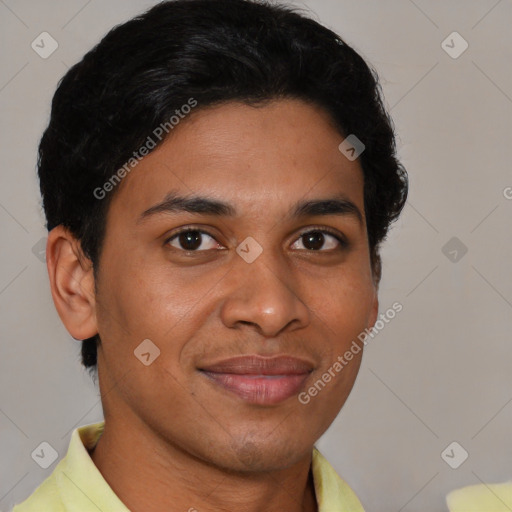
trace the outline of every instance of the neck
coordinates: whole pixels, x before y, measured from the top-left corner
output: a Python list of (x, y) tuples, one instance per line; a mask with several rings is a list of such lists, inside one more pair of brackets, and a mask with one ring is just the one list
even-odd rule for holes
[(229, 510), (242, 510), (246, 512), (317, 512), (317, 507), (311, 470), (311, 455), (288, 468), (264, 473), (240, 473), (217, 467), (210, 462), (202, 460), (163, 439), (135, 419), (120, 421), (107, 417), (104, 431), (91, 455), (93, 461), (114, 492), (132, 512), (159, 512), (163, 510), (198, 512), (205, 510), (219, 512)]

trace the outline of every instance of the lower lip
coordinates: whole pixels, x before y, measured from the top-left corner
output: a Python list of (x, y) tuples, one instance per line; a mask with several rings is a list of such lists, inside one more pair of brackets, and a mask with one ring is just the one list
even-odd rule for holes
[(201, 371), (214, 382), (237, 395), (245, 401), (253, 404), (266, 405), (271, 405), (279, 403), (297, 394), (310, 374), (268, 376), (254, 375), (227, 374)]

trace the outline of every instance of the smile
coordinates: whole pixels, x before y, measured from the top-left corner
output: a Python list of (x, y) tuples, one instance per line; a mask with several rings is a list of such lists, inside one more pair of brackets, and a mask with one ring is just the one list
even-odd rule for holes
[(306, 361), (289, 356), (283, 356), (272, 358), (265, 358), (258, 356), (244, 356), (223, 361), (200, 369), (203, 374), (214, 384), (238, 396), (246, 402), (261, 405), (275, 405), (297, 394), (300, 390), (313, 369), (313, 365)]

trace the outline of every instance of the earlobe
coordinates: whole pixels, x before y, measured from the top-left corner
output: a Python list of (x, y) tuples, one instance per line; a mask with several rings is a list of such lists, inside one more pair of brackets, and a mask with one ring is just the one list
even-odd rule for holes
[(97, 334), (96, 309), (93, 267), (91, 261), (83, 255), (79, 241), (64, 226), (57, 226), (49, 233), (46, 251), (47, 266), (53, 300), (61, 320), (72, 337), (78, 340), (87, 339)]

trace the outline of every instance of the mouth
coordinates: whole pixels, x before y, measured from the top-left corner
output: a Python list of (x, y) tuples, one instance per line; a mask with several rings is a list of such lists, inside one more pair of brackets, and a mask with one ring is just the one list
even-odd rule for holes
[(210, 382), (236, 395), (247, 403), (262, 405), (275, 405), (297, 394), (302, 387), (314, 368), (313, 364), (301, 359), (289, 356), (282, 356), (269, 358), (256, 355), (237, 357), (199, 368), (202, 373), (208, 378)]

